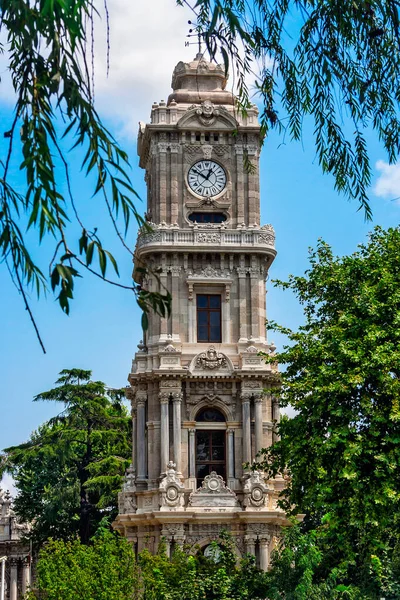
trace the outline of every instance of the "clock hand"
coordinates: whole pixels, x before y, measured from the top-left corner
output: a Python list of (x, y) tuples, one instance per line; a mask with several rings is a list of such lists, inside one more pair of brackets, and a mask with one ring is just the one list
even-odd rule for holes
[(201, 176), (205, 179), (207, 178), (199, 171), (195, 169), (193, 169), (193, 172)]

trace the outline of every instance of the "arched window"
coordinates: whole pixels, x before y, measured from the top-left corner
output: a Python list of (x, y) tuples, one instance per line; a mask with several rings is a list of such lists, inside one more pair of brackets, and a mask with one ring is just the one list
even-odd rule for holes
[(197, 422), (225, 422), (225, 418), (223, 414), (218, 410), (214, 408), (204, 408), (197, 414), (196, 419)]
[[(196, 469), (197, 485), (200, 485), (204, 478), (213, 471), (220, 475), (225, 479), (226, 475), (226, 430), (213, 428), (209, 430), (200, 428), (196, 432)], [(198, 414), (195, 421), (202, 424), (216, 424), (225, 422), (225, 417), (220, 411), (214, 408), (204, 408)]]

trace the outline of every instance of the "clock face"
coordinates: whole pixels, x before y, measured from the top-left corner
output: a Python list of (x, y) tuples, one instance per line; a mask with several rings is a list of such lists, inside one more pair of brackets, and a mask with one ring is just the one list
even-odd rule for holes
[(210, 197), (215, 196), (222, 192), (225, 188), (227, 179), (225, 170), (220, 165), (213, 161), (207, 160), (197, 161), (189, 170), (188, 175), (188, 184), (192, 191), (201, 196), (206, 197)]

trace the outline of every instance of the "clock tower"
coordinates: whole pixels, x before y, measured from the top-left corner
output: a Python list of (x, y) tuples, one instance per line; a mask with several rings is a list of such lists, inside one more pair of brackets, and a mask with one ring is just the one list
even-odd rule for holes
[(132, 405), (133, 435), (133, 457), (119, 501), (119, 515), (114, 525), (140, 550), (146, 546), (155, 552), (162, 537), (170, 553), (177, 543), (192, 552), (199, 547), (204, 551), (223, 529), (232, 533), (238, 556), (253, 553), (262, 569), (268, 569), (270, 554), (282, 526), (288, 523), (284, 512), (277, 507), (277, 498), (284, 485), (283, 478), (265, 479), (264, 474), (247, 469), (259, 450), (270, 445), (274, 438), (274, 425), (279, 419), (279, 410), (270, 391), (278, 377), (274, 363), (267, 364), (260, 352), (273, 356), (275, 348), (266, 338), (266, 308), (265, 281), (275, 254), (275, 235), (272, 225), (260, 225), (259, 156), (260, 132), (255, 104), (243, 116), (237, 109), (234, 96), (227, 90), (224, 69), (197, 56), (192, 63), (177, 63), (172, 76), (172, 92), (167, 100), (152, 104), (150, 124), (140, 124), (138, 140), (139, 165), (144, 169), (148, 192), (146, 216), (150, 226), (139, 231), (135, 255), (135, 266), (146, 266), (147, 275), (134, 275), (144, 288), (153, 291), (169, 290), (172, 296), (172, 310), (169, 319), (151, 313), (148, 327), (133, 360), (127, 393)]

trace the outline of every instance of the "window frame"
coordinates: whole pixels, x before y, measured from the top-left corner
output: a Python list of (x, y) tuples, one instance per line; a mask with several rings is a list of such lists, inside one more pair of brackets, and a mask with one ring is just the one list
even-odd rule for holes
[[(201, 484), (205, 477), (215, 470), (213, 467), (217, 467), (222, 466), (222, 476), (224, 481), (226, 481), (227, 465), (227, 439), (226, 428), (212, 428), (206, 429), (200, 428), (196, 428), (195, 447), (195, 474), (197, 482), (197, 485)], [(221, 460), (212, 460), (211, 456), (213, 444), (212, 435), (217, 432), (223, 432), (223, 442), (224, 458)], [(198, 433), (208, 434), (210, 458), (209, 460), (198, 460)], [(204, 477), (198, 477), (198, 467), (203, 465), (208, 467), (208, 471)]]
[[(196, 335), (197, 343), (222, 343), (223, 332), (222, 331), (222, 294), (218, 293), (202, 293), (198, 292), (196, 295)], [(211, 339), (211, 328), (216, 326), (211, 324), (211, 314), (215, 313), (219, 314), (219, 339)], [(200, 339), (199, 332), (200, 327), (205, 327), (205, 325), (199, 323), (199, 313), (207, 313), (207, 339)], [(210, 297), (219, 297), (220, 302), (218, 308), (214, 308), (210, 307)], [(200, 296), (206, 296), (208, 299), (208, 307), (199, 307), (198, 303)]]

